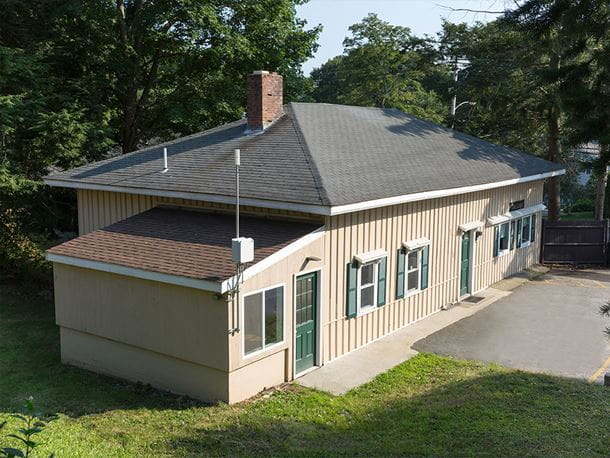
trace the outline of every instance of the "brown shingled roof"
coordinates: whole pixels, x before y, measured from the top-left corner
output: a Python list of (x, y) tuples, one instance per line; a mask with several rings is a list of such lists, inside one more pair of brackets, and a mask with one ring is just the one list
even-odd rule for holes
[[(231, 242), (235, 229), (235, 220), (233, 216), (178, 209), (155, 208), (106, 227), (81, 236), (52, 248), (48, 252), (55, 255), (62, 255), (150, 271), (216, 282), (220, 282), (234, 275), (235, 266), (231, 258)], [(247, 217), (242, 217), (240, 221), (240, 236), (251, 237), (255, 240), (255, 256), (254, 263), (258, 262), (318, 228), (321, 224)]]

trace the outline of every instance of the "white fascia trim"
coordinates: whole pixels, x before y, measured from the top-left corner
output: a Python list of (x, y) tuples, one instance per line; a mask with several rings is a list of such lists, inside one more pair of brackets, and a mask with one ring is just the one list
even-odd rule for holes
[(484, 223), (480, 221), (474, 221), (459, 225), (459, 229), (463, 232), (468, 232), (474, 230), (476, 230), (482, 227), (483, 227)]
[(491, 226), (506, 222), (514, 219), (526, 216), (545, 210), (546, 206), (543, 204), (537, 204), (537, 205), (517, 210), (500, 215), (489, 217), (487, 220), (487, 225)]
[[(562, 170), (513, 179), (477, 185), (416, 193), (337, 206), (324, 206), (258, 199), (248, 198), (240, 199), (243, 205), (256, 207), (277, 209), (331, 216), (380, 207), (450, 196), (491, 189), (563, 175), (567, 171)], [(132, 194), (179, 198), (202, 201), (230, 204), (234, 204), (234, 197), (211, 194), (158, 190), (111, 185), (92, 184), (60, 179), (44, 178), (44, 183), (51, 186), (71, 188), (125, 193)]]
[[(255, 264), (245, 269), (241, 277), (241, 283), (244, 282), (285, 258), (317, 240), (325, 235), (325, 226), (321, 226), (321, 227), (310, 233), (298, 239), (290, 244), (267, 257)], [(222, 282), (220, 293), (224, 293), (231, 290), (235, 285), (237, 280), (236, 275)]]
[(431, 241), (427, 238), (419, 238), (417, 239), (404, 242), (403, 241), (403, 246), (409, 251), (415, 250), (417, 249), (431, 244)]
[(170, 284), (191, 288), (219, 293), (221, 292), (221, 284), (214, 282), (186, 277), (155, 272), (103, 262), (90, 260), (63, 255), (47, 253), (46, 259), (51, 262), (69, 265), (78, 267), (121, 275)]
[[(59, 179), (45, 178), (44, 183), (50, 186), (98, 191), (117, 192), (129, 194), (165, 197), (210, 202), (228, 204), (235, 204), (235, 197), (212, 194), (170, 191), (142, 188), (108, 185), (85, 183)], [(284, 210), (307, 213), (325, 215), (330, 215), (330, 207), (314, 205), (249, 198), (240, 198), (240, 204), (246, 206)]]
[(562, 170), (513, 179), (477, 185), (424, 192), (374, 200), (351, 204), (330, 207), (330, 215), (336, 215), (374, 208), (424, 200), (444, 197), (492, 189), (512, 185), (534, 181), (565, 174), (565, 169)]
[(387, 256), (387, 252), (382, 249), (378, 249), (355, 255), (354, 259), (361, 264), (365, 264), (369, 262), (377, 260)]

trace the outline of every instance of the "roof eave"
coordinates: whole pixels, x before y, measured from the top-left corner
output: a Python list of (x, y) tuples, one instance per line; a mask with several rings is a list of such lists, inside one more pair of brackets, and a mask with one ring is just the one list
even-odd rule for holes
[(111, 263), (92, 260), (47, 252), (46, 257), (47, 261), (55, 263), (110, 273), (153, 281), (218, 293), (222, 292), (222, 283), (177, 275), (168, 274), (129, 267)]
[[(364, 210), (430, 199), (445, 197), (486, 190), (544, 179), (565, 174), (565, 168), (553, 171), (517, 178), (469, 186), (428, 191), (365, 201), (343, 205), (329, 206), (250, 198), (239, 198), (243, 205), (262, 208), (279, 209), (328, 216), (332, 216)], [(153, 189), (96, 184), (50, 177), (44, 177), (44, 183), (51, 186), (92, 190), (116, 192), (163, 197), (169, 197), (229, 204), (235, 204), (234, 197), (223, 195), (160, 190)]]
[(387, 206), (451, 196), (486, 190), (544, 179), (565, 174), (566, 169), (559, 170), (518, 178), (456, 188), (452, 188), (416, 193), (349, 204), (330, 207), (330, 213), (331, 216)]
[[(197, 193), (180, 191), (174, 191), (144, 188), (110, 185), (105, 185), (65, 179), (49, 177), (43, 178), (44, 183), (50, 186), (99, 191), (118, 192), (132, 194), (174, 198), (218, 203), (229, 204), (235, 204), (235, 198), (231, 196), (216, 194)], [(294, 202), (290, 202), (240, 197), (240, 205), (274, 209), (322, 215), (330, 215), (331, 207), (327, 206)]]

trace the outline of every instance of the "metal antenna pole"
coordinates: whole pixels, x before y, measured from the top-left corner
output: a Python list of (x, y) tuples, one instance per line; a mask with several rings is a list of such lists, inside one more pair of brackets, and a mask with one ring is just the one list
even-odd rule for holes
[[(239, 217), (240, 205), (239, 171), (240, 165), (240, 149), (235, 149), (236, 185), (236, 238), (240, 238), (240, 221)], [(239, 287), (241, 271), (241, 265), (237, 262), (236, 268), (235, 305), (235, 322), (233, 328), (234, 332), (239, 332), (240, 328), (239, 300)]]
[(239, 238), (240, 236), (240, 225), (239, 216), (240, 198), (239, 196), (240, 192), (239, 181), (240, 153), (240, 149), (235, 149), (235, 155), (236, 177), (236, 237)]

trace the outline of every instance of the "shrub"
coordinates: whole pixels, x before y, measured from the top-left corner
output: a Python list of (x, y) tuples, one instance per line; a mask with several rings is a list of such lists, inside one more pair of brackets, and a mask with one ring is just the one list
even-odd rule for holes
[(573, 212), (585, 212), (594, 211), (595, 205), (594, 201), (593, 199), (585, 198), (580, 198), (575, 201), (571, 208), (572, 213)]
[(50, 286), (51, 280), (51, 268), (50, 263), (46, 262), (43, 247), (47, 243), (41, 235), (37, 238), (25, 233), (13, 209), (0, 210), (0, 262), (8, 275), (17, 277), (22, 280), (37, 282), (42, 286)]
[[(32, 396), (26, 400), (25, 407), (25, 413), (22, 415), (12, 415), (12, 417), (17, 419), (23, 425), (14, 433), (8, 434), (6, 437), (14, 439), (21, 444), (20, 448), (12, 447), (0, 447), (0, 456), (11, 458), (16, 457), (29, 457), (35, 449), (39, 446), (39, 442), (34, 440), (37, 435), (42, 432), (44, 428), (55, 417), (43, 417), (41, 413), (37, 412), (34, 405)], [(7, 422), (0, 423), (0, 431), (6, 426)]]

